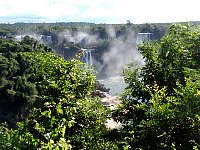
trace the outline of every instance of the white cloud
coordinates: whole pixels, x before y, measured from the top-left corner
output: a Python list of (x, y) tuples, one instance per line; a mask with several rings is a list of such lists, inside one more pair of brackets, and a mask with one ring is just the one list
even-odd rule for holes
[[(1, 0), (0, 10), (0, 22), (5, 21), (1, 19), (2, 18), (7, 18), (15, 16), (16, 18), (25, 16), (26, 19), (29, 16), (36, 16), (40, 17), (45, 18), (45, 21), (82, 21), (94, 21), (98, 22), (102, 20), (107, 23), (113, 22), (118, 23), (125, 23), (127, 19), (134, 23), (157, 22), (168, 22), (181, 21), (200, 20), (200, 16), (199, 15), (200, 11), (199, 6), (200, 2), (197, 0), (184, 1), (182, 0), (162, 0), (164, 1), (156, 0), (96, 0), (98, 1), (90, 0)], [(34, 22), (38, 20), (33, 20)]]

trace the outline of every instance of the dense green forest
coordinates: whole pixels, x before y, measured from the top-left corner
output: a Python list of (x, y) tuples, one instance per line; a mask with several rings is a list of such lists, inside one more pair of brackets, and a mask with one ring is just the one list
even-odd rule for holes
[[(86, 66), (84, 63), (76, 59), (65, 60), (58, 53), (48, 46), (28, 36), (23, 37), (22, 41), (15, 41), (13, 36), (25, 32), (27, 26), (31, 27), (31, 31), (43, 32), (56, 35), (57, 30), (65, 30), (66, 27), (73, 31), (79, 28), (86, 30), (86, 25), (92, 28), (90, 31), (101, 33), (101, 38), (106, 38), (105, 25), (100, 25), (80, 23), (78, 24), (69, 23), (69, 27), (66, 23), (44, 24), (1, 24), (0, 54), (0, 149), (4, 150), (15, 149), (19, 150), (24, 149), (92, 149), (104, 150), (153, 149), (175, 149), (179, 150), (200, 149), (200, 52), (200, 26), (187, 24), (183, 25), (177, 24), (168, 25), (160, 29), (159, 36), (154, 40), (150, 42), (143, 42), (138, 49), (142, 55), (145, 61), (144, 66), (139, 66), (134, 62), (130, 62), (123, 71), (125, 81), (128, 85), (120, 97), (121, 103), (117, 109), (112, 111), (102, 105), (100, 97), (92, 98), (91, 93), (94, 89), (95, 78), (94, 71)], [(137, 29), (140, 32), (154, 32), (153, 30), (158, 28), (151, 24), (139, 25), (128, 23), (124, 25), (115, 25), (119, 34), (123, 34), (127, 26)], [(122, 128), (110, 130), (105, 127), (106, 120), (110, 117), (122, 123)], [(71, 43), (73, 48), (78, 46)], [(54, 44), (55, 48), (59, 45)]]

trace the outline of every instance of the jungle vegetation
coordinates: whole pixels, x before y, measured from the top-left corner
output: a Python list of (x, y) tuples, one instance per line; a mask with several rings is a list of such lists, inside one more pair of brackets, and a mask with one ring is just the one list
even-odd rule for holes
[[(0, 129), (0, 149), (6, 150), (11, 149), (89, 149), (125, 149), (176, 149), (184, 150), (200, 148), (200, 67), (200, 27), (196, 26), (172, 24), (168, 29), (165, 35), (159, 40), (141, 44), (139, 49), (145, 61), (145, 65), (139, 67), (134, 62), (130, 62), (124, 70), (124, 77), (125, 81), (128, 85), (120, 98), (122, 103), (116, 110), (112, 111), (102, 105), (100, 98), (91, 98), (90, 94), (94, 89), (95, 77), (92, 69), (88, 69), (85, 64), (75, 59), (66, 61), (47, 46), (27, 36), (20, 42), (15, 41), (11, 38), (0, 38), (0, 120), (1, 124)], [(106, 119), (111, 116), (122, 124), (122, 128), (111, 130), (107, 129), (105, 125)]]

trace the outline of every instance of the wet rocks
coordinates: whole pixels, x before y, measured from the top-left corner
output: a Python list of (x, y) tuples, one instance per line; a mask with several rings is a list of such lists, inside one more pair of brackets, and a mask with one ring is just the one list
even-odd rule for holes
[(110, 89), (105, 87), (105, 85), (96, 80), (95, 83), (95, 88), (96, 90), (100, 90), (100, 91), (109, 93)]
[(91, 97), (98, 97), (102, 98), (106, 97), (106, 94), (108, 94), (110, 89), (106, 88), (105, 85), (104, 85), (98, 81), (96, 79), (95, 84), (95, 90), (91, 93)]
[[(96, 81), (95, 84), (95, 88), (96, 90), (91, 93), (91, 97), (100, 97), (103, 105), (106, 107), (110, 108), (112, 110), (116, 109), (118, 105), (122, 104), (121, 103), (121, 101), (116, 97), (118, 96), (113, 96), (109, 95), (109, 90), (111, 89), (108, 89), (102, 84), (98, 81)], [(114, 121), (112, 118), (108, 118), (106, 124), (105, 124), (107, 128), (112, 130), (113, 129), (118, 129), (122, 127), (121, 123), (119, 122)]]

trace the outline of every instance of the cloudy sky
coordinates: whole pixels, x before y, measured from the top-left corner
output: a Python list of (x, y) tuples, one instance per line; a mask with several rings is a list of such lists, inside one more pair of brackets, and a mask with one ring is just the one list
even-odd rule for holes
[(127, 19), (133, 23), (148, 23), (169, 22), (192, 21), (200, 21), (200, 0), (0, 0), (0, 23), (28, 22), (81, 22), (104, 23), (126, 23)]

